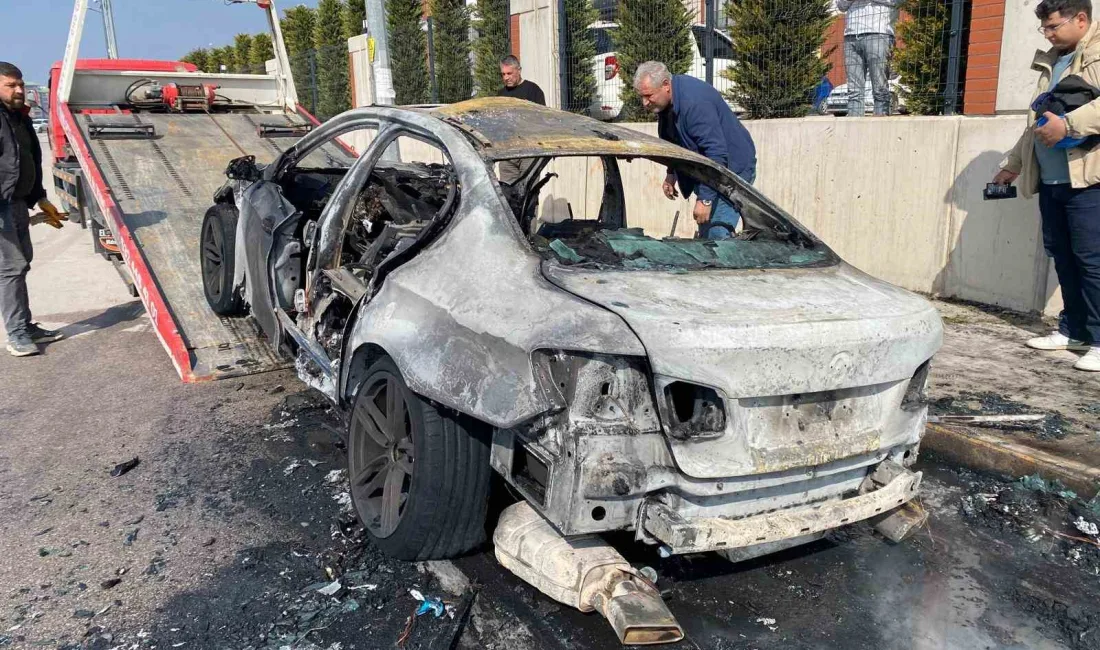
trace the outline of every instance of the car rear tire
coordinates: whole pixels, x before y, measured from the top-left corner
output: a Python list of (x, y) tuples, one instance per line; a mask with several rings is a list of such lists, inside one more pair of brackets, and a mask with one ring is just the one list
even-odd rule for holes
[(466, 416), (440, 410), (410, 391), (393, 360), (384, 357), (369, 368), (354, 401), (348, 432), (348, 461), (352, 503), (372, 542), (387, 555), (402, 560), (448, 559), (471, 550), (483, 541), (489, 494), (490, 469), (488, 431), (484, 425)]
[(236, 207), (218, 203), (207, 211), (202, 224), (200, 240), (200, 265), (205, 296), (210, 307), (216, 314), (224, 316), (238, 316), (244, 313), (242, 298), (233, 286), (236, 229), (238, 216)]

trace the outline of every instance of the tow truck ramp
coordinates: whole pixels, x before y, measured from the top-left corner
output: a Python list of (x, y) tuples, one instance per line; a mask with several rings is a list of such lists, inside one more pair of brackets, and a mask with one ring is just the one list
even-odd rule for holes
[[(89, 180), (122, 251), (159, 335), (184, 381), (192, 382), (249, 374), (283, 367), (287, 363), (272, 349), (252, 319), (218, 317), (205, 301), (199, 258), (200, 229), (205, 212), (212, 204), (214, 192), (225, 182), (224, 170), (231, 159), (253, 154), (258, 162), (270, 163), (295, 137), (261, 137), (260, 126), (274, 123), (295, 126), (305, 124), (298, 116), (242, 113), (166, 114), (77, 113), (73, 119), (81, 137), (77, 147), (87, 152), (81, 161)], [(168, 318), (157, 312), (165, 308)], [(96, 175), (103, 184), (97, 188)]]

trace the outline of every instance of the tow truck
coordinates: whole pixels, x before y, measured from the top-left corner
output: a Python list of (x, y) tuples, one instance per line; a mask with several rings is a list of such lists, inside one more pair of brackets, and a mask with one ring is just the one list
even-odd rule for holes
[[(52, 66), (49, 83), (49, 133), (54, 188), (71, 219), (89, 229), (94, 250), (115, 265), (132, 294), (141, 299), (158, 336), (182, 380), (188, 383), (250, 374), (282, 367), (285, 363), (250, 319), (217, 317), (205, 302), (197, 252), (202, 217), (225, 178), (223, 171), (229, 160), (253, 155), (258, 163), (268, 163), (319, 122), (299, 104), (274, 0), (232, 0), (231, 4), (253, 4), (265, 12), (273, 40), (274, 74), (208, 74), (185, 62), (124, 59), (77, 59), (89, 0), (76, 0), (63, 61)], [(329, 152), (335, 157), (355, 157), (351, 150)]]

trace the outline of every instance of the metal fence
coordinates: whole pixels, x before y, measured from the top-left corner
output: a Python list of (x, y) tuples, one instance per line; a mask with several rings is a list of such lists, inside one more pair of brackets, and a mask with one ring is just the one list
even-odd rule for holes
[[(713, 85), (737, 113), (748, 119), (804, 116), (808, 114), (953, 114), (962, 106), (967, 27), (973, 0), (554, 0), (560, 18), (556, 35), (560, 98), (547, 97), (549, 104), (604, 120), (639, 121), (654, 119), (643, 108), (632, 86), (634, 71), (645, 60), (665, 62), (674, 74), (685, 74)], [(495, 95), (501, 85), (498, 60), (512, 50), (511, 0), (482, 0), (468, 7), (465, 0), (436, 0), (430, 4), (436, 13), (422, 11), (420, 0), (388, 0), (390, 12), (403, 11), (404, 19), (390, 21), (390, 56), (398, 104), (451, 103), (479, 95)], [(350, 107), (347, 50), (342, 45), (290, 54), (300, 102), (320, 119), (327, 119)], [(554, 56), (551, 52), (524, 52), (525, 58)], [(234, 71), (265, 72), (260, 68)]]
[(685, 74), (713, 85), (736, 112), (747, 118), (796, 117), (814, 113), (952, 114), (961, 106), (966, 27), (972, 0), (557, 0), (561, 16), (559, 39), (562, 108), (606, 120), (649, 120), (633, 90), (633, 74), (639, 64), (650, 59), (664, 62), (674, 74)]

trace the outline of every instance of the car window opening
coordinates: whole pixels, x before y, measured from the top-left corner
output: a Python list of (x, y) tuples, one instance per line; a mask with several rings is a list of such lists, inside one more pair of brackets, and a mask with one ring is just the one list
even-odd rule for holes
[[(596, 192), (590, 187), (587, 193), (591, 198), (599, 193), (599, 167), (582, 158), (528, 159), (526, 175), (512, 184), (500, 184), (529, 243), (546, 260), (563, 266), (602, 270), (646, 270), (685, 271), (709, 269), (768, 269), (807, 267), (834, 264), (836, 259), (832, 252), (807, 232), (795, 226), (776, 209), (746, 192), (725, 193), (725, 197), (742, 216), (741, 224), (728, 240), (700, 239), (690, 211), (695, 199), (688, 203), (668, 201), (655, 186), (646, 197), (624, 197), (619, 169), (629, 174), (631, 165), (665, 164), (669, 161), (607, 157), (602, 159), (603, 187), (599, 201), (587, 200), (566, 201), (546, 190), (552, 182), (564, 183), (552, 168), (561, 170), (563, 165), (588, 164), (587, 174), (596, 184)], [(690, 168), (681, 167), (678, 173), (700, 181)]]

